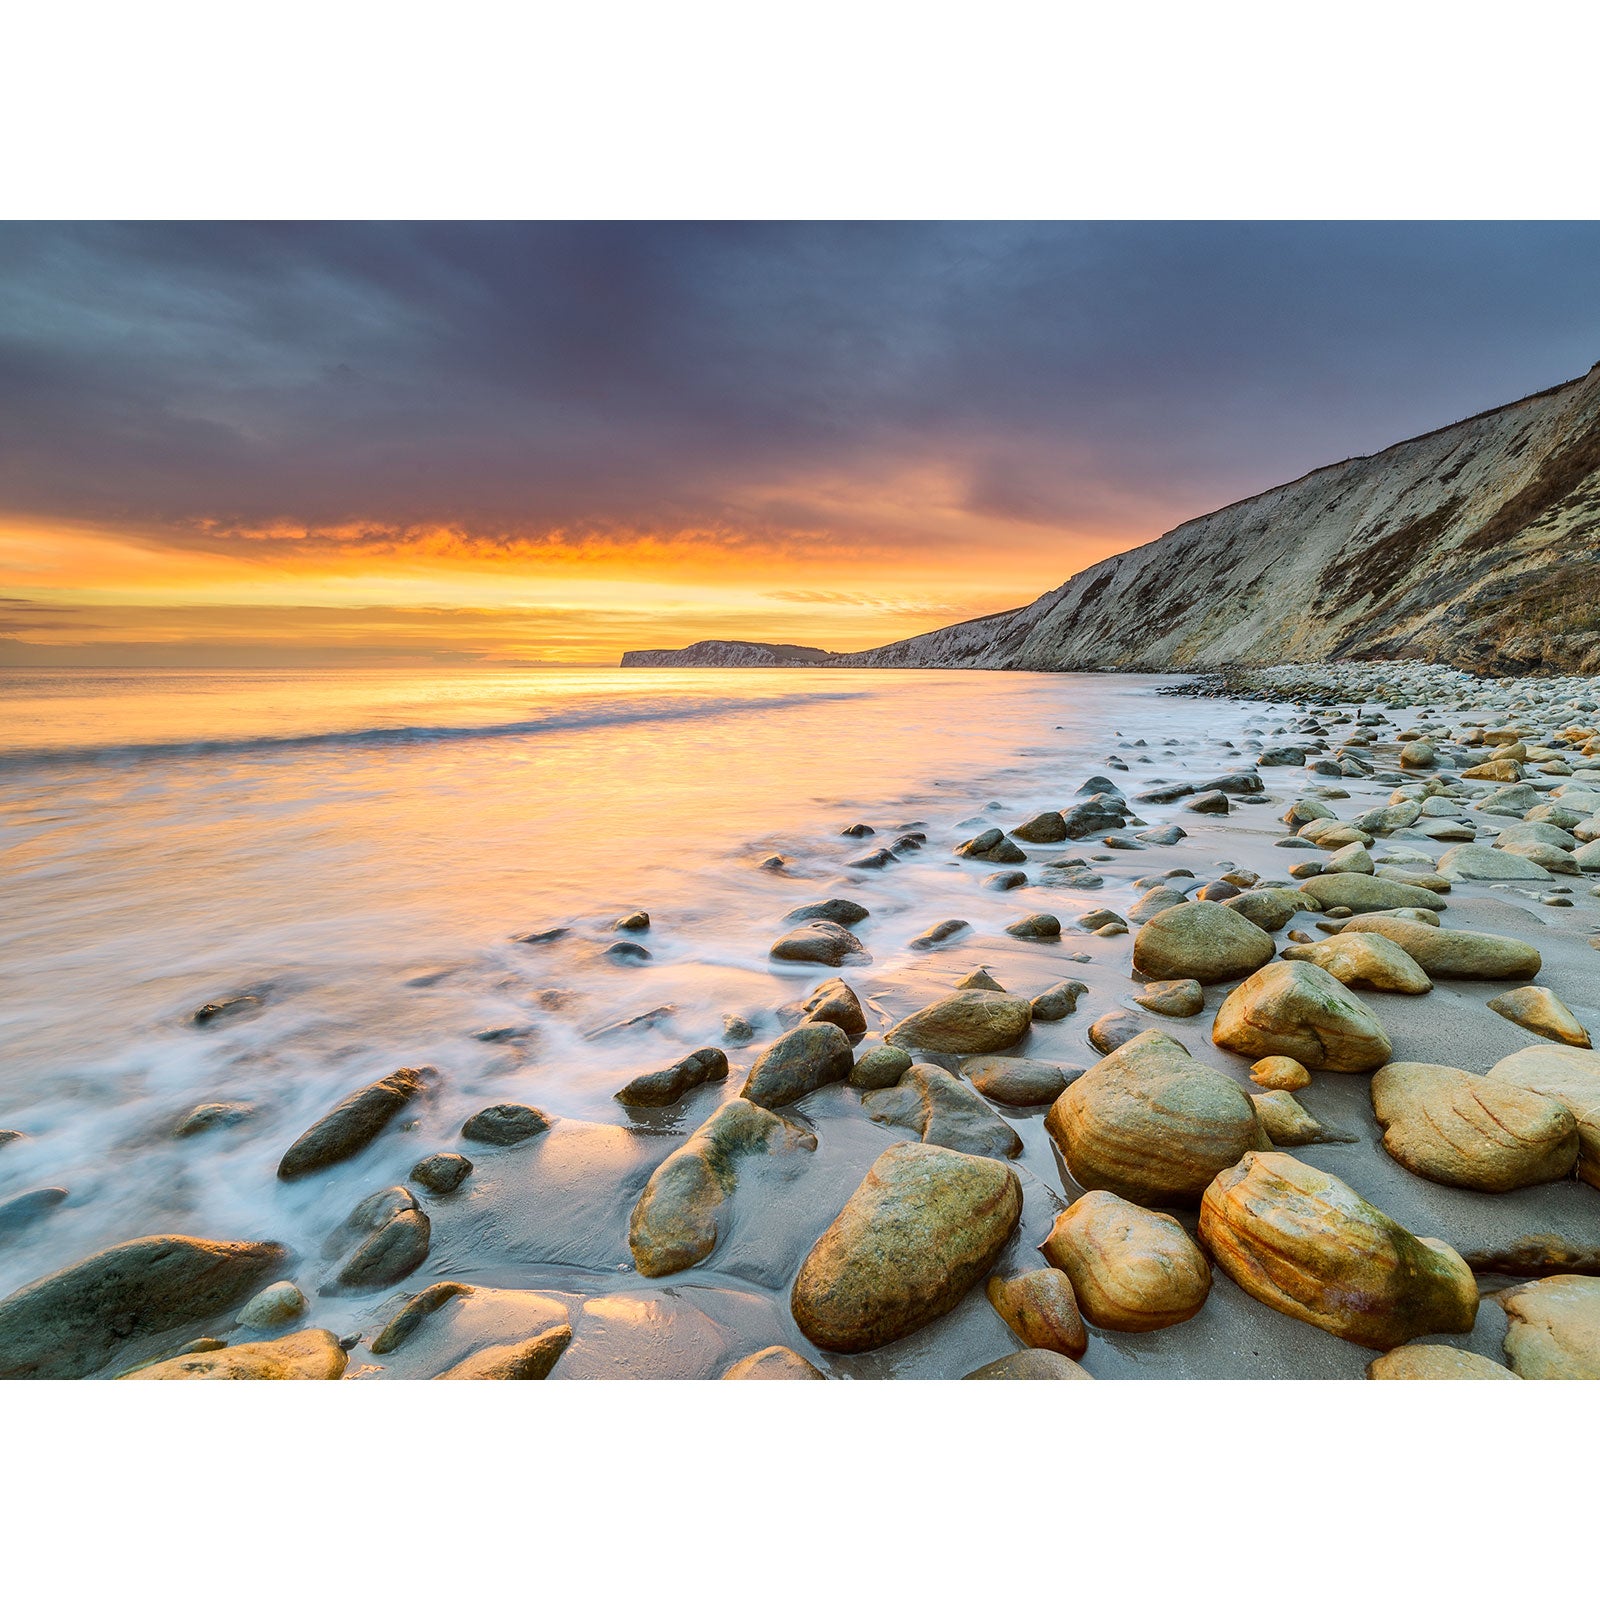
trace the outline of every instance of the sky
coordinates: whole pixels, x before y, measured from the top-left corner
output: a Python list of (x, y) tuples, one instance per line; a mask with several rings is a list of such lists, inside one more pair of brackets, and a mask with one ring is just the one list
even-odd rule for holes
[(1241, 496), (1579, 375), (1600, 358), (1600, 224), (684, 224), (0, 224), (0, 666), (166, 667), (605, 664), (624, 651), (719, 637), (862, 648), (1029, 601), (1083, 568)]

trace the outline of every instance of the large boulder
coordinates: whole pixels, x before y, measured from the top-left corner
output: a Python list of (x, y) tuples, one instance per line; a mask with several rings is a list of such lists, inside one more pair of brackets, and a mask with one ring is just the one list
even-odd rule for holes
[(1217, 1265), (1250, 1295), (1270, 1307), (1362, 1346), (1383, 1351), (1431, 1333), (1468, 1333), (1475, 1323), (1479, 1293), (1471, 1270), (1451, 1247), (1437, 1240), (1418, 1239), (1334, 1177), (1281, 1152), (1251, 1153), (1215, 1179), (1202, 1197), (1199, 1233)]
[(863, 1094), (862, 1105), (872, 1120), (908, 1127), (926, 1143), (974, 1154), (1003, 1158), (1019, 1155), (1023, 1144), (1015, 1129), (992, 1110), (978, 1092), (942, 1068), (926, 1064), (911, 1065), (895, 1086)]
[(1175, 1220), (1104, 1191), (1090, 1191), (1059, 1216), (1040, 1251), (1069, 1278), (1082, 1313), (1096, 1326), (1118, 1331), (1141, 1332), (1171, 1326), (1195, 1315), (1207, 1298), (1211, 1284), (1210, 1269), (1196, 1244)]
[(289, 1255), (278, 1243), (217, 1241), (180, 1235), (160, 1235), (141, 1238), (109, 1248), (22, 1288), (0, 1302), (0, 1378), (81, 1378), (101, 1368), (124, 1341), (230, 1310), (281, 1273)]
[(1213, 1043), (1256, 1060), (1273, 1055), (1287, 1055), (1310, 1067), (1339, 1072), (1366, 1072), (1388, 1061), (1392, 1044), (1372, 1010), (1321, 967), (1304, 962), (1276, 962), (1254, 973), (1225, 998), (1213, 1022)]
[(1351, 917), (1345, 924), (1342, 932), (1375, 932), (1401, 947), (1430, 978), (1514, 979), (1536, 976), (1542, 963), (1538, 950), (1523, 941), (1501, 935), (1437, 927), (1409, 919), (1374, 914)]
[(815, 1136), (801, 1132), (771, 1111), (741, 1098), (723, 1103), (685, 1142), (656, 1168), (632, 1211), (629, 1228), (629, 1245), (637, 1269), (647, 1277), (659, 1277), (691, 1267), (709, 1255), (717, 1243), (745, 1161), (773, 1149), (815, 1148)]
[(1133, 965), (1137, 972), (1156, 980), (1191, 978), (1206, 984), (1245, 976), (1271, 960), (1275, 952), (1274, 941), (1266, 931), (1220, 902), (1197, 901), (1174, 906), (1153, 916), (1141, 926), (1134, 940)]
[(1430, 992), (1433, 981), (1404, 949), (1379, 933), (1343, 932), (1310, 944), (1288, 944), (1282, 953), (1284, 960), (1311, 962), (1349, 987), (1415, 995)]
[(1022, 1191), (1016, 1175), (1005, 1163), (924, 1144), (900, 1143), (884, 1152), (803, 1262), (792, 1291), (791, 1308), (801, 1332), (820, 1349), (845, 1353), (872, 1350), (916, 1331), (951, 1310), (991, 1269), (1021, 1215)]
[(160, 1381), (183, 1380), (337, 1380), (343, 1376), (349, 1358), (336, 1335), (325, 1329), (310, 1329), (269, 1341), (253, 1342), (183, 1355), (142, 1367), (123, 1375), (125, 1380)]
[(1578, 1177), (1600, 1189), (1600, 1054), (1594, 1051), (1551, 1043), (1531, 1046), (1502, 1059), (1487, 1073), (1490, 1080), (1532, 1090), (1559, 1103), (1572, 1113), (1577, 1125), (1579, 1144)]
[(1600, 1379), (1600, 1278), (1574, 1274), (1559, 1274), (1520, 1286), (1499, 1296), (1509, 1322), (1503, 1345), (1515, 1373), (1525, 1379)]
[(307, 1130), (284, 1153), (277, 1168), (280, 1179), (294, 1179), (327, 1167), (356, 1153), (374, 1140), (395, 1116), (435, 1077), (430, 1068), (402, 1068), (348, 1096)]
[(1088, 1189), (1104, 1189), (1144, 1205), (1192, 1204), (1218, 1172), (1234, 1164), (1246, 1150), (1267, 1148), (1249, 1097), (1233, 1080), (1195, 1060), (1176, 1039), (1150, 1028), (1091, 1067), (1064, 1090), (1047, 1113), (1046, 1126), (1075, 1180)]
[(1012, 995), (980, 990), (962, 990), (931, 1003), (889, 1030), (885, 1037), (889, 1043), (909, 1049), (920, 1049), (945, 1054), (986, 1054), (1006, 1050), (1019, 1043), (1031, 1027), (1032, 1013), (1029, 1001)]
[(835, 1023), (807, 1023), (783, 1033), (757, 1057), (740, 1092), (744, 1099), (772, 1110), (797, 1100), (826, 1084), (846, 1079), (852, 1070), (853, 1058), (848, 1036)]
[(1495, 1193), (1569, 1177), (1579, 1156), (1576, 1119), (1560, 1102), (1532, 1090), (1446, 1066), (1401, 1061), (1383, 1067), (1372, 1080), (1372, 1100), (1386, 1150), (1410, 1172), (1446, 1185)]
[(1434, 891), (1410, 884), (1360, 873), (1337, 872), (1322, 874), (1302, 880), (1299, 890), (1321, 910), (1344, 906), (1356, 913), (1370, 913), (1409, 907), (1417, 907), (1437, 911), (1445, 909), (1447, 901)]

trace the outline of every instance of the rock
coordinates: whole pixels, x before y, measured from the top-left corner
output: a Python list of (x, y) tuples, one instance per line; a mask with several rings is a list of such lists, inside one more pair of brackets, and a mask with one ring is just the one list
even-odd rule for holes
[(773, 1345), (749, 1355), (734, 1363), (722, 1376), (724, 1380), (826, 1380), (825, 1374), (797, 1352), (785, 1346)]
[(52, 1211), (68, 1198), (68, 1190), (57, 1186), (49, 1186), (28, 1191), (0, 1204), (0, 1240), (21, 1231)]
[(1141, 1204), (1193, 1203), (1218, 1171), (1233, 1165), (1246, 1150), (1266, 1148), (1249, 1096), (1226, 1076), (1194, 1060), (1177, 1040), (1150, 1028), (1093, 1066), (1064, 1090), (1047, 1115), (1046, 1126), (1076, 1181), (1086, 1188), (1105, 1189)]
[(1017, 1156), (1023, 1143), (1013, 1127), (998, 1116), (970, 1086), (939, 1067), (921, 1064), (910, 1066), (896, 1086), (864, 1094), (862, 1105), (872, 1120), (911, 1128), (925, 1143), (973, 1154), (1000, 1158)]
[(1140, 928), (1134, 940), (1133, 965), (1138, 973), (1155, 980), (1191, 978), (1205, 984), (1241, 977), (1271, 961), (1276, 950), (1271, 936), (1226, 905), (1195, 901), (1158, 913)]
[(1025, 1037), (1031, 1025), (1032, 1014), (1030, 1002), (1007, 994), (995, 994), (982, 991), (958, 991), (919, 1010), (887, 1032), (887, 1042), (909, 1049), (918, 1048), (942, 1054), (987, 1054), (1010, 1049)]
[(1326, 869), (1328, 874), (1349, 872), (1371, 875), (1374, 871), (1374, 863), (1364, 844), (1353, 842), (1334, 851), (1327, 860)]
[(257, 1109), (252, 1105), (244, 1102), (210, 1102), (196, 1106), (177, 1123), (173, 1131), (174, 1137), (187, 1138), (214, 1128), (235, 1126), (254, 1117)]
[(569, 1324), (561, 1324), (527, 1340), (480, 1349), (436, 1376), (440, 1380), (541, 1380), (547, 1377), (572, 1340), (573, 1330)]
[(715, 1248), (745, 1160), (774, 1149), (815, 1148), (815, 1136), (801, 1133), (771, 1111), (745, 1100), (728, 1100), (682, 1145), (654, 1170), (630, 1217), (629, 1245), (637, 1269), (647, 1277), (659, 1277), (688, 1268), (705, 1259)]
[(838, 967), (847, 964), (863, 964), (871, 959), (854, 934), (842, 925), (821, 921), (809, 924), (794, 932), (783, 935), (772, 946), (768, 956), (773, 961)]
[(235, 1322), (237, 1326), (263, 1330), (286, 1325), (304, 1315), (307, 1307), (306, 1298), (294, 1283), (288, 1280), (281, 1280), (256, 1293), (236, 1315)]
[(1060, 812), (1042, 812), (1010, 831), (1015, 837), (1034, 843), (1052, 843), (1063, 842), (1068, 837), (1064, 818)]
[(1447, 1346), (1414, 1344), (1400, 1347), (1376, 1358), (1367, 1368), (1367, 1378), (1377, 1380), (1516, 1380), (1516, 1374), (1481, 1355)]
[(960, 980), (954, 987), (958, 989), (977, 989), (1000, 993), (1006, 992), (1003, 985), (993, 978), (987, 968), (979, 967)]
[(1087, 986), (1080, 981), (1069, 979), (1055, 984), (1034, 998), (1030, 1005), (1032, 1021), (1044, 1022), (1061, 1020), (1074, 1013), (1078, 998), (1087, 992)]
[(1136, 839), (1146, 844), (1158, 846), (1169, 846), (1177, 843), (1188, 836), (1186, 830), (1176, 824), (1168, 824), (1143, 830), (1135, 834)]
[(897, 859), (892, 850), (884, 848), (852, 860), (846, 864), (848, 868), (859, 870), (881, 870), (896, 863)]
[(473, 1294), (473, 1286), (457, 1282), (446, 1281), (433, 1284), (409, 1298), (401, 1309), (370, 1341), (370, 1347), (374, 1354), (387, 1354), (400, 1347), (421, 1325), (425, 1319), (451, 1299)]
[(1555, 1042), (1582, 1049), (1591, 1048), (1591, 1040), (1587, 1031), (1548, 987), (1526, 986), (1496, 997), (1487, 1002), (1490, 1009), (1525, 1029)]
[(1198, 901), (1211, 903), (1230, 900), (1239, 897), (1242, 891), (1238, 886), (1224, 879), (1204, 884), (1197, 892), (1196, 897)]
[(807, 1021), (833, 1023), (852, 1038), (859, 1038), (868, 1031), (868, 1024), (860, 1000), (853, 990), (841, 979), (831, 979), (818, 986), (803, 1004), (802, 1009)]
[(1204, 1008), (1204, 998), (1202, 988), (1198, 981), (1191, 978), (1148, 984), (1142, 992), (1134, 997), (1136, 1003), (1146, 1010), (1160, 1015), (1182, 1018), (1198, 1015)]
[(1464, 769), (1459, 775), (1462, 779), (1490, 781), (1506, 784), (1515, 784), (1521, 777), (1521, 768), (1515, 761), (1496, 759)]
[(1218, 790), (1208, 790), (1197, 794), (1184, 801), (1181, 808), (1190, 812), (1207, 815), (1228, 815), (1230, 810), (1230, 805), (1227, 795)]
[(1308, 1066), (1336, 1072), (1367, 1072), (1389, 1060), (1392, 1047), (1375, 1014), (1327, 971), (1302, 961), (1278, 961), (1259, 970), (1225, 997), (1214, 1021), (1212, 1035), (1214, 1044), (1256, 1060), (1269, 1055), (1288, 1055)]
[(1061, 813), (1067, 837), (1073, 839), (1086, 838), (1121, 826), (1126, 813), (1123, 803), (1108, 796), (1089, 797)]
[(1251, 1079), (1265, 1089), (1293, 1091), (1309, 1086), (1312, 1080), (1310, 1073), (1304, 1065), (1292, 1057), (1281, 1055), (1272, 1055), (1258, 1060), (1251, 1069)]
[(885, 1151), (803, 1262), (791, 1295), (791, 1308), (801, 1332), (820, 1349), (848, 1353), (874, 1349), (916, 1331), (949, 1311), (992, 1267), (1021, 1215), (1022, 1186), (1005, 1163), (925, 1144), (899, 1143)]
[(868, 910), (852, 900), (840, 898), (831, 898), (827, 900), (802, 905), (787, 912), (783, 919), (787, 923), (802, 923), (825, 922), (845, 927), (851, 927), (870, 916)]
[(741, 1045), (753, 1039), (755, 1034), (754, 1026), (748, 1019), (738, 1014), (729, 1013), (723, 1015), (723, 1043), (733, 1045)]
[(1578, 1159), (1578, 1130), (1572, 1114), (1557, 1101), (1529, 1089), (1444, 1066), (1401, 1061), (1383, 1068), (1372, 1080), (1372, 1101), (1386, 1150), (1409, 1171), (1444, 1185), (1495, 1193), (1569, 1177)]
[(648, 912), (637, 910), (620, 916), (612, 925), (615, 932), (641, 932), (649, 930), (651, 922)]
[(998, 828), (992, 828), (956, 847), (954, 853), (965, 858), (990, 861), (1001, 865), (1016, 864), (1027, 860), (1026, 853), (1006, 838)]
[(1031, 1348), (1051, 1350), (1074, 1359), (1082, 1356), (1087, 1346), (1087, 1336), (1070, 1279), (1059, 1268), (1051, 1267), (1030, 1271), (1014, 1278), (990, 1277), (986, 1289), (988, 1300), (1018, 1339)]
[(1169, 1216), (1145, 1209), (1113, 1194), (1098, 1189), (1083, 1196), (1059, 1216), (1041, 1249), (1047, 1260), (1068, 1276), (1083, 1315), (1096, 1326), (1116, 1331), (1143, 1332), (1174, 1325), (1195, 1316), (1210, 1293), (1211, 1273), (1203, 1255), (1181, 1226)]
[(1300, 890), (1321, 910), (1344, 906), (1356, 913), (1385, 911), (1403, 907), (1420, 907), (1436, 911), (1445, 909), (1447, 902), (1438, 893), (1416, 886), (1365, 874), (1344, 872), (1322, 874), (1301, 881)]
[(1461, 1254), (1475, 1273), (1528, 1279), (1562, 1271), (1600, 1276), (1600, 1242), (1581, 1243), (1553, 1234), (1520, 1235), (1506, 1242), (1461, 1249)]
[(559, 926), (518, 935), (511, 936), (511, 942), (532, 945), (539, 945), (556, 942), (567, 937), (571, 932), (571, 928)]
[(0, 1378), (80, 1378), (103, 1366), (124, 1339), (163, 1332), (184, 1322), (223, 1313), (245, 1299), (287, 1264), (288, 1252), (278, 1243), (215, 1241), (180, 1235), (156, 1235), (137, 1239), (109, 1248), (20, 1289), (0, 1301)]
[(1169, 884), (1163, 884), (1148, 889), (1128, 911), (1128, 921), (1137, 924), (1143, 924), (1160, 912), (1186, 903), (1188, 897), (1184, 891)]
[(1080, 1074), (1074, 1069), (1065, 1070), (1052, 1062), (1000, 1056), (972, 1056), (963, 1061), (963, 1070), (977, 1089), (987, 1098), (1009, 1106), (1030, 1107), (1052, 1103), (1064, 1088)]
[(1314, 1144), (1347, 1143), (1357, 1142), (1354, 1137), (1328, 1129), (1308, 1113), (1288, 1090), (1270, 1090), (1251, 1096), (1261, 1126), (1273, 1145), (1279, 1147), (1297, 1147)]
[(889, 1045), (876, 1035), (864, 1040), (847, 1079), (852, 1087), (865, 1091), (887, 1088), (896, 1084), (913, 1062), (910, 1053), (896, 1046)]
[(948, 919), (930, 927), (910, 941), (910, 948), (917, 950), (931, 949), (943, 944), (970, 928), (970, 923), (961, 919)]
[(473, 1163), (465, 1156), (455, 1153), (439, 1153), (418, 1161), (410, 1171), (409, 1178), (432, 1194), (443, 1195), (453, 1193), (473, 1170)]
[(988, 1363), (964, 1376), (969, 1380), (1053, 1380), (1092, 1379), (1092, 1375), (1072, 1359), (1053, 1350), (1039, 1349), (1026, 1349)]
[(1348, 987), (1415, 995), (1429, 992), (1433, 985), (1426, 973), (1398, 944), (1378, 933), (1345, 932), (1308, 944), (1290, 944), (1282, 953), (1284, 960), (1311, 962)]
[(1219, 1174), (1201, 1198), (1200, 1234), (1213, 1259), (1241, 1288), (1265, 1305), (1359, 1345), (1383, 1351), (1426, 1335), (1468, 1333), (1474, 1325), (1479, 1294), (1471, 1271), (1453, 1249), (1439, 1241), (1419, 1239), (1365, 1201), (1343, 1182), (1282, 1152), (1248, 1152), (1237, 1165)]
[(1026, 886), (1028, 882), (1026, 874), (1015, 870), (1007, 870), (988, 875), (982, 882), (982, 887), (999, 892), (1007, 892)]
[(1049, 913), (1034, 913), (1008, 925), (1005, 931), (1013, 937), (1032, 940), (1052, 940), (1060, 937), (1061, 927), (1058, 918)]
[(1514, 1288), (1499, 1297), (1509, 1322), (1503, 1345), (1515, 1373), (1523, 1379), (1600, 1379), (1600, 1279), (1572, 1274), (1559, 1274)]
[(1474, 844), (1457, 844), (1448, 849), (1437, 863), (1440, 874), (1454, 881), (1519, 882), (1548, 882), (1552, 876), (1545, 867), (1511, 852)]
[(1088, 1030), (1088, 1039), (1094, 1049), (1102, 1055), (1108, 1054), (1146, 1030), (1148, 1025), (1144, 1018), (1128, 1012), (1119, 1010), (1104, 1015), (1095, 1021)]
[(624, 963), (635, 963), (653, 960), (652, 952), (646, 947), (632, 941), (617, 941), (608, 946), (603, 954), (610, 959)]
[(1529, 978), (1538, 974), (1542, 957), (1533, 946), (1506, 936), (1453, 929), (1448, 930), (1396, 916), (1362, 915), (1350, 918), (1342, 931), (1378, 933), (1401, 947), (1430, 978), (1473, 978), (1496, 979)]
[(1488, 1072), (1487, 1079), (1535, 1091), (1565, 1106), (1576, 1120), (1579, 1140), (1578, 1177), (1600, 1189), (1600, 1064), (1596, 1052), (1553, 1043), (1527, 1047), (1501, 1060)]
[(348, 1358), (337, 1337), (326, 1329), (311, 1329), (270, 1341), (242, 1344), (180, 1356), (143, 1367), (123, 1375), (124, 1381), (217, 1380), (337, 1380), (343, 1376)]
[(336, 1282), (343, 1288), (358, 1290), (388, 1286), (403, 1279), (426, 1259), (431, 1243), (431, 1223), (407, 1188), (395, 1186), (369, 1196), (357, 1205), (329, 1241), (329, 1253), (340, 1254), (353, 1238), (361, 1240), (341, 1265)]
[(1228, 908), (1270, 934), (1280, 931), (1298, 911), (1315, 909), (1315, 904), (1297, 890), (1285, 888), (1253, 889), (1229, 899)]
[(546, 1131), (550, 1125), (548, 1118), (538, 1108), (514, 1103), (505, 1103), (485, 1108), (468, 1119), (462, 1129), (463, 1137), (485, 1144), (506, 1147), (518, 1145)]
[(351, 1156), (371, 1143), (393, 1119), (435, 1076), (430, 1068), (402, 1068), (346, 1097), (302, 1135), (287, 1149), (278, 1166), (279, 1179), (289, 1180), (320, 1170)]
[(823, 1085), (847, 1079), (854, 1065), (848, 1036), (833, 1023), (805, 1023), (782, 1034), (758, 1056), (740, 1092), (743, 1099), (770, 1110), (797, 1101)]
[(707, 1082), (725, 1080), (728, 1074), (727, 1056), (720, 1048), (708, 1047), (696, 1051), (669, 1067), (638, 1075), (615, 1094), (614, 1098), (626, 1106), (662, 1106), (674, 1104), (693, 1089)]
[(193, 1025), (203, 1027), (261, 1009), (265, 1002), (261, 996), (245, 994), (202, 1005), (189, 1017)]

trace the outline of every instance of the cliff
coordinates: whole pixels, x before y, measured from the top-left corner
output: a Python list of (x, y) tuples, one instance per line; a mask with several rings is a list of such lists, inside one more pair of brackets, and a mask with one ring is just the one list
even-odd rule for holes
[(620, 663), (623, 667), (780, 667), (828, 665), (839, 659), (831, 652), (813, 647), (716, 640), (705, 640), (680, 649), (637, 650), (625, 652)]

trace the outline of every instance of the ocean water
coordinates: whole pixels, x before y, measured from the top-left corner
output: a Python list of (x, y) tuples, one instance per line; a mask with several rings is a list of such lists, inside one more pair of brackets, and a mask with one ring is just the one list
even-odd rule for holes
[[(1128, 904), (1136, 855), (1101, 894), (1073, 896), (1039, 883), (1007, 895), (982, 887), (991, 866), (956, 859), (950, 848), (982, 827), (1068, 804), (1086, 777), (1109, 773), (1130, 792), (1191, 762), (1233, 764), (1250, 708), (1188, 701), (1157, 696), (1158, 678), (934, 672), (552, 670), (354, 673), (8, 673), (0, 677), (0, 797), (5, 915), (0, 920), (0, 1125), (28, 1136), (0, 1149), (0, 1203), (43, 1185), (67, 1189), (67, 1201), (0, 1241), (0, 1293), (116, 1241), (158, 1231), (283, 1240), (312, 1256), (343, 1209), (432, 1150), (457, 1148), (463, 1117), (493, 1101), (526, 1101), (577, 1127), (626, 1130), (638, 1124), (611, 1096), (629, 1077), (721, 1040), (725, 1013), (749, 1017), (763, 1044), (785, 1025), (776, 1014), (830, 973), (772, 964), (767, 953), (789, 907), (840, 893), (866, 903), (872, 966), (843, 973), (887, 1023), (898, 984), (966, 970), (975, 958), (910, 951), (913, 934), (946, 917), (968, 918), (980, 943), (1026, 912)], [(344, 1094), (403, 1064), (437, 1066), (441, 1082), (410, 1127), (318, 1182), (279, 1184), (274, 1167), (286, 1145)], [(255, 1114), (239, 1126), (177, 1141), (172, 1126), (197, 1103), (248, 1102)], [(606, 955), (616, 917), (647, 909), (651, 962), (624, 966)], [(927, 847), (876, 873), (846, 865), (911, 828), (927, 832)], [(742, 1079), (750, 1050), (735, 1054), (733, 1080), (648, 1131), (685, 1133)], [(204, 1002), (256, 994), (263, 1006), (203, 1029), (188, 1020)], [(556, 944), (522, 945), (513, 935), (560, 925), (573, 931)], [(1066, 977), (1073, 949), (1105, 942), (1069, 939), (1048, 957)], [(561, 1251), (521, 1246), (521, 1267)], [(841, 837), (857, 821), (877, 830), (871, 839)], [(1089, 854), (1086, 840), (1048, 855)]]

